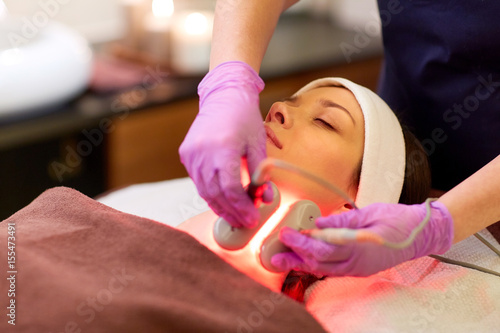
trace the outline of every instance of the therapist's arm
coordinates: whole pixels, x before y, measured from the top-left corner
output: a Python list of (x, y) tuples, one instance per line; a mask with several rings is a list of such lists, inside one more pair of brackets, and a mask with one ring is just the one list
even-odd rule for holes
[(274, 31), (281, 13), (299, 0), (218, 0), (216, 6), (212, 46), (210, 64), (210, 70), (223, 62), (236, 60), (245, 62), (258, 72), (267, 47)]
[(442, 203), (447, 207), (453, 218), (454, 224), (454, 243), (458, 242), (466, 238), (484, 228), (500, 220), (500, 154), (495, 159), (441, 197), (438, 201)]
[(258, 220), (258, 211), (241, 184), (240, 165), (243, 157), (246, 161), (249, 174), (253, 174), (259, 164), (266, 156), (266, 134), (259, 108), (259, 95), (265, 84), (258, 74), (261, 62), (281, 13), (296, 1), (288, 0), (218, 0), (216, 8), (211, 56), (210, 71), (199, 84), (200, 110), (179, 149), (180, 158), (194, 182), (200, 194), (214, 211), (235, 227), (254, 227)]

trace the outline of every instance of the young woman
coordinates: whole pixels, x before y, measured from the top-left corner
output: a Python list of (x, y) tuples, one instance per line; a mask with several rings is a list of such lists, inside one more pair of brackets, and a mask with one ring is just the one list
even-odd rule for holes
[[(264, 122), (267, 137), (266, 150), (268, 156), (290, 163), (312, 173), (337, 186), (344, 192), (361, 208), (375, 202), (395, 203), (399, 202), (409, 204), (421, 202), (426, 199), (430, 188), (430, 173), (425, 153), (416, 139), (406, 128), (402, 127), (390, 108), (373, 92), (346, 79), (334, 78), (324, 78), (312, 82), (284, 101), (273, 104)], [(286, 273), (272, 273), (264, 269), (260, 263), (255, 249), (252, 244), (239, 251), (227, 251), (217, 245), (213, 238), (213, 226), (218, 216), (210, 210), (185, 222), (178, 227), (189, 233), (235, 267), (273, 290), (280, 290), (285, 280), (284, 290), (304, 290), (308, 283), (314, 281), (313, 275), (291, 273), (285, 281)], [(272, 169), (270, 176), (271, 181), (276, 184), (284, 201), (311, 200), (318, 205), (323, 216), (345, 212), (353, 208), (349, 202), (319, 185), (301, 176), (278, 169)], [(300, 292), (294, 298), (301, 299)]]
[[(434, 188), (448, 192), (438, 199), (441, 213), (433, 215), (424, 235), (415, 241), (416, 251), (421, 257), (435, 250), (427, 245), (439, 243), (442, 249), (452, 246), (448, 234), (453, 233), (452, 242), (456, 243), (500, 220), (500, 187), (499, 124), (498, 101), (499, 71), (496, 61), (500, 48), (494, 48), (488, 34), (478, 28), (478, 22), (489, 22), (482, 25), (488, 29), (499, 24), (494, 14), (500, 9), (500, 3), (493, 1), (478, 6), (468, 1), (456, 1), (452, 7), (448, 2), (378, 0), (383, 28), (385, 62), (382, 70), (380, 94), (392, 107), (411, 122), (420, 139), (431, 143), (429, 154), (432, 161)], [(212, 207), (217, 207), (218, 213), (233, 223), (247, 226), (255, 220), (256, 210), (245, 198), (242, 187), (232, 186), (240, 179), (234, 174), (225, 183), (215, 180), (221, 166), (238, 163), (245, 154), (249, 160), (249, 172), (265, 157), (263, 143), (256, 143), (253, 139), (262, 129), (258, 116), (259, 93), (265, 85), (258, 74), (265, 51), (282, 12), (298, 0), (263, 0), (259, 1), (217, 0), (211, 55), (210, 71), (199, 87), (200, 111), (180, 149), (181, 159), (201, 194)], [(356, 221), (370, 219), (371, 223), (383, 227), (382, 222), (390, 221), (401, 229), (410, 222), (416, 225), (425, 209), (423, 205), (386, 205), (363, 209), (344, 215), (331, 215), (328, 222), (337, 226), (361, 227)], [(358, 244), (352, 251), (358, 259), (350, 270), (358, 275), (366, 275), (365, 263), (392, 256), (392, 266), (413, 258), (403, 251), (396, 254)], [(203, 196), (209, 187), (218, 189), (221, 194), (215, 197)], [(347, 274), (346, 270), (335, 266), (328, 273)], [(222, 129), (214, 134), (212, 126), (218, 126)], [(289, 257), (285, 266), (295, 265)], [(229, 115), (240, 118), (238, 122), (233, 122)], [(234, 216), (238, 211), (241, 218), (238, 223)], [(385, 262), (378, 269), (385, 269), (389, 263)], [(302, 255), (311, 255), (311, 251), (304, 251)], [(416, 21), (422, 28), (417, 28)]]

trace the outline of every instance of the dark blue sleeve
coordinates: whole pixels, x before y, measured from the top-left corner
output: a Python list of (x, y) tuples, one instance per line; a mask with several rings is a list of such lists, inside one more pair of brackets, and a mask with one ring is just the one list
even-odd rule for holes
[(379, 94), (414, 132), (421, 141), (430, 157), (434, 189), (448, 190), (466, 178), (500, 154), (500, 37), (500, 1), (492, 0), (473, 1), (469, 0), (378, 0), (382, 23), (385, 58), (379, 85)]

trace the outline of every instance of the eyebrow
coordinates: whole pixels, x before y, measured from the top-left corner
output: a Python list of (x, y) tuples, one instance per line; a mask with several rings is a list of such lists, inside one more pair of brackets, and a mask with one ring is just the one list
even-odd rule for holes
[(324, 99), (322, 98), (317, 101), (319, 104), (326, 108), (336, 108), (341, 110), (347, 113), (351, 119), (354, 124), (356, 124), (356, 122), (351, 113), (344, 107), (330, 100)]
[(296, 103), (298, 101), (299, 97), (300, 96), (291, 96), (286, 98), (285, 98), (281, 100), (281, 102), (285, 102)]
[[(347, 113), (347, 114), (351, 119), (354, 125), (356, 122), (351, 113), (344, 107), (330, 100), (322, 98), (316, 101), (322, 106), (326, 108), (336, 108), (341, 110)], [(297, 103), (300, 98), (300, 96), (289, 96), (291, 97), (284, 98), (281, 102)]]

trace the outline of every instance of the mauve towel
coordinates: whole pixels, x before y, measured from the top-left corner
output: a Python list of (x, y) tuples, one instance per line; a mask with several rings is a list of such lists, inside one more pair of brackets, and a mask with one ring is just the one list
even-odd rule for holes
[[(4, 277), (0, 283), (1, 301), (0, 332), (73, 332), (265, 332), (325, 332), (319, 323), (299, 304), (262, 286), (230, 266), (189, 235), (154, 221), (116, 211), (95, 201), (72, 189), (59, 187), (46, 191), (30, 204), (0, 224), (0, 259)], [(15, 266), (7, 267), (9, 224), (11, 233), (15, 238)], [(15, 300), (15, 322), (11, 310), (6, 308)], [(9, 289), (15, 293), (15, 297), (7, 294)], [(18, 273), (7, 273), (11, 269)]]

